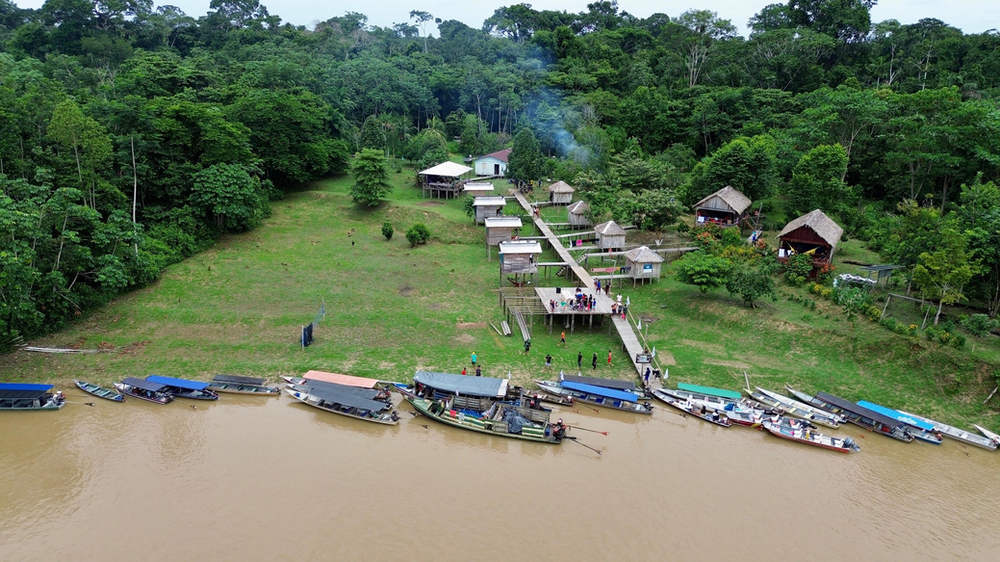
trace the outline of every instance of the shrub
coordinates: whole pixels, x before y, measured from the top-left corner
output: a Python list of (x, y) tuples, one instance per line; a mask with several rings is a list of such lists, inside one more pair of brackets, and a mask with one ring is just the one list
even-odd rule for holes
[(391, 222), (385, 220), (381, 228), (381, 232), (388, 242), (391, 239), (394, 233), (394, 230)]
[[(871, 293), (864, 289), (856, 287), (837, 288), (833, 294), (834, 302), (842, 306), (849, 312), (869, 314), (868, 306), (872, 306), (872, 297)], [(879, 318), (876, 315), (875, 319)], [(881, 312), (879, 309), (879, 316)]]
[(421, 223), (415, 223), (406, 233), (406, 238), (410, 243), (412, 248), (419, 244), (426, 244), (430, 237), (430, 233), (426, 226)]
[(690, 231), (690, 226), (683, 222), (679, 222), (676, 227), (676, 231), (681, 234), (686, 233)]
[(864, 313), (870, 320), (879, 322), (882, 315), (881, 310), (877, 306), (871, 305), (867, 305), (864, 310)]
[(954, 348), (959, 349), (963, 349), (965, 346), (967, 341), (964, 335), (958, 334), (953, 337), (951, 343)]
[(812, 256), (805, 254), (796, 254), (789, 259), (784, 265), (786, 283), (793, 286), (801, 285), (807, 278), (812, 270)]
[(937, 338), (938, 332), (934, 327), (929, 327), (924, 331), (925, 338), (929, 341), (933, 341)]
[(954, 338), (952, 334), (946, 331), (939, 331), (938, 336), (938, 341), (944, 345), (948, 345)]

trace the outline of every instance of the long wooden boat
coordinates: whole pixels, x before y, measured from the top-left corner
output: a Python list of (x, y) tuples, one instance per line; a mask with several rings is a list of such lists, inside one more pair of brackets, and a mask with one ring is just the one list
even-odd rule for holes
[(991, 440), (1000, 448), (1000, 435), (978, 425), (973, 424), (982, 434)]
[(82, 390), (97, 397), (116, 402), (124, 402), (124, 395), (113, 389), (109, 389), (87, 382), (78, 380), (74, 380), (75, 385)]
[(760, 387), (755, 387), (756, 391), (748, 393), (752, 398), (776, 408), (782, 409), (786, 414), (801, 418), (836, 430), (844, 423), (844, 419), (840, 416), (798, 401)]
[(308, 393), (315, 388), (323, 388), (330, 389), (355, 395), (386, 403), (391, 403), (391, 385), (379, 386), (372, 388), (365, 388), (307, 379), (301, 384), (293, 384), (287, 383), (286, 386), (291, 389), (296, 391)]
[(208, 389), (209, 383), (183, 379), (154, 375), (146, 377), (146, 380), (152, 382), (160, 384), (164, 386), (162, 391), (176, 398), (181, 398), (199, 400), (219, 400), (219, 395), (215, 392)]
[(788, 440), (844, 453), (860, 451), (860, 447), (850, 438), (840, 438), (829, 436), (813, 431), (808, 428), (794, 429), (784, 425), (776, 424), (769, 420), (762, 423), (763, 428), (771, 434), (777, 437)]
[(391, 402), (373, 400), (376, 390), (368, 390), (371, 396), (361, 393), (362, 389), (326, 383), (322, 386), (316, 386), (304, 391), (288, 388), (284, 389), (287, 394), (302, 403), (332, 413), (365, 421), (389, 425), (397, 425), (399, 418)]
[(114, 383), (114, 388), (124, 395), (130, 396), (142, 400), (163, 405), (173, 401), (173, 397), (165, 392), (165, 386), (161, 384), (141, 379), (131, 377), (127, 377), (121, 381)]
[[(707, 394), (679, 388), (677, 389), (668, 389), (664, 387), (663, 390), (668, 391), (674, 398), (682, 401), (687, 400), (694, 400), (718, 408), (723, 408), (728, 405), (734, 405), (745, 399), (740, 395), (738, 398), (722, 397), (712, 394)], [(696, 385), (684, 385), (689, 388), (698, 386)]]
[(493, 400), (516, 401), (520, 396), (521, 390), (518, 386), (510, 386), (510, 380), (498, 378), (425, 371), (416, 371), (414, 378), (414, 385), (417, 393), (427, 398), (438, 399), (444, 399), (454, 396), (485, 398)]
[(593, 377), (566, 375), (561, 371), (559, 381), (576, 383), (617, 390), (630, 393), (637, 395), (641, 399), (651, 399), (644, 389), (637, 386), (634, 382), (615, 379), (606, 379), (597, 377)]
[(607, 388), (566, 381), (534, 381), (544, 392), (570, 397), (576, 402), (584, 403), (622, 411), (648, 415), (652, 414), (653, 406), (647, 402), (641, 402), (642, 398), (635, 394)]
[(897, 421), (841, 398), (820, 391), (812, 400), (812, 405), (845, 417), (847, 421), (876, 433), (908, 443), (913, 441), (914, 437)]
[(707, 396), (712, 396), (729, 401), (738, 401), (743, 398), (740, 392), (731, 390), (685, 383), (678, 383), (678, 391), (688, 392), (694, 394), (699, 394)]
[(207, 389), (217, 392), (240, 394), (271, 396), (280, 396), (281, 391), (279, 387), (275, 385), (266, 385), (266, 379), (262, 378), (234, 375), (228, 375), (220, 374), (215, 376), (211, 382), (209, 382)]
[(533, 399), (562, 406), (572, 407), (574, 404), (572, 397), (553, 393), (534, 391), (524, 391), (524, 398)]
[(707, 406), (696, 401), (679, 400), (668, 394), (661, 389), (652, 389), (654, 397), (679, 410), (710, 423), (723, 427), (730, 427), (732, 423), (728, 417), (719, 413), (718, 410), (708, 410)]
[(53, 385), (14, 383), (0, 383), (0, 411), (36, 411), (59, 410), (66, 404), (65, 396), (61, 391), (51, 392)]
[(915, 414), (900, 410), (900, 412), (911, 417), (931, 424), (935, 430), (939, 432), (946, 437), (981, 448), (989, 450), (997, 450), (997, 444), (988, 438), (968, 432), (959, 428), (952, 426)]
[(692, 399), (687, 392), (664, 388), (659, 390), (680, 402), (691, 401), (697, 406), (704, 405), (706, 410), (717, 411), (728, 418), (734, 424), (746, 427), (759, 428), (761, 423), (767, 416), (774, 415), (775, 411), (768, 409), (761, 409), (757, 403), (747, 399), (742, 399), (735, 403), (722, 403)]
[(444, 424), (463, 429), (491, 435), (549, 444), (559, 444), (565, 436), (566, 426), (549, 423), (549, 412), (521, 407), (493, 400), (474, 398), (469, 400), (480, 400), (483, 405), (490, 404), (486, 410), (452, 409), (455, 405), (462, 402), (461, 397), (450, 397), (443, 399), (433, 399), (423, 398), (408, 389), (399, 388), (406, 400), (421, 414)]
[(943, 436), (935, 430), (932, 424), (914, 418), (903, 414), (895, 410), (877, 404), (862, 400), (857, 403), (859, 405), (873, 411), (904, 424), (906, 430), (913, 435), (913, 437), (924, 442), (940, 445), (943, 440)]
[(378, 387), (381, 382), (376, 379), (355, 376), (336, 373), (332, 373), (314, 370), (309, 370), (301, 377), (282, 376), (281, 378), (286, 382), (293, 385), (301, 385), (309, 381), (317, 381), (355, 387), (372, 389)]

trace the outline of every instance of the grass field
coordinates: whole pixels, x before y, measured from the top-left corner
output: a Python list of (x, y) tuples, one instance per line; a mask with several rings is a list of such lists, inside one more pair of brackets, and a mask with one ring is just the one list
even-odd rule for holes
[[(560, 348), (558, 328), (550, 336), (536, 319), (531, 354), (523, 355), (520, 337), (500, 338), (486, 322), (500, 322), (497, 259), (486, 262), (483, 231), (464, 213), (460, 201), (422, 200), (409, 172), (391, 175), (395, 188), (388, 202), (375, 210), (357, 210), (348, 197), (349, 177), (325, 181), (275, 204), (273, 217), (255, 232), (223, 238), (214, 248), (169, 268), (158, 283), (127, 295), (88, 316), (69, 329), (35, 341), (33, 345), (97, 347), (105, 342), (122, 349), (113, 353), (85, 355), (10, 354), (0, 358), (0, 380), (67, 382), (74, 377), (105, 383), (124, 377), (154, 374), (206, 379), (217, 373), (275, 376), (317, 369), (406, 381), (417, 368), (458, 373), (475, 350), (486, 375), (505, 376), (509, 370), (518, 382), (557, 375), (559, 369), (575, 372), (577, 351), (584, 353), (585, 371), (596, 352), (599, 376), (626, 378), (634, 376), (626, 360), (608, 369), (604, 358), (610, 348), (620, 360), (620, 343), (605, 327), (568, 334), (569, 346)], [(667, 275), (657, 283), (623, 290), (672, 379), (729, 388), (743, 387), (744, 370), (753, 384), (779, 390), (786, 381), (807, 391), (825, 390), (852, 399), (862, 398), (963, 425), (973, 423), (1000, 426), (995, 405), (980, 405), (995, 383), (989, 373), (1000, 363), (1000, 349), (994, 336), (962, 351), (890, 332), (862, 317), (850, 322), (840, 308), (799, 288), (781, 287), (782, 299), (753, 310), (719, 290), (703, 295)], [(328, 313), (317, 329), (315, 345), (303, 351), (298, 345), (298, 330), (315, 316), (322, 302)], [(857, 241), (849, 241), (838, 248), (838, 272), (853, 270), (841, 260), (876, 261)], [(431, 244), (410, 249), (404, 230), (417, 221), (426, 223), (432, 234)], [(889, 312), (907, 322), (920, 315), (908, 304), (892, 304)], [(393, 222), (397, 234), (388, 243), (379, 232), (383, 220)], [(561, 207), (542, 211), (553, 222), (566, 221)], [(538, 280), (541, 285), (572, 285), (555, 276)], [(545, 353), (554, 355), (552, 372), (542, 372)], [(685, 238), (675, 233), (660, 236), (679, 243)], [(815, 307), (801, 304), (802, 299), (816, 300)]]

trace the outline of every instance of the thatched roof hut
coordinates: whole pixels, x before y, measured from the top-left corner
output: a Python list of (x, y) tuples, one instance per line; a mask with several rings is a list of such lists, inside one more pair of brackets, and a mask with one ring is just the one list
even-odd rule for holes
[(844, 230), (820, 210), (817, 209), (788, 223), (778, 235), (779, 241), (778, 259), (782, 263), (795, 254), (808, 254), (812, 256), (814, 268), (821, 268), (832, 260), (833, 254)]
[(550, 201), (554, 204), (568, 204), (572, 202), (573, 196), (575, 189), (563, 181), (559, 181), (549, 186)]
[(576, 226), (584, 227), (591, 226), (592, 223), (586, 214), (590, 209), (589, 205), (584, 201), (578, 201), (567, 206), (567, 221), (571, 226), (578, 227)]
[(506, 199), (500, 195), (495, 197), (475, 197), (473, 204), (475, 211), (475, 218), (476, 224), (484, 224), (486, 217), (490, 217), (501, 216), (502, 210), (506, 204)]
[(594, 226), (598, 239), (598, 246), (602, 249), (610, 249), (621, 248), (625, 247), (626, 231), (613, 221), (608, 221)]
[(696, 223), (714, 223), (723, 226), (735, 226), (741, 223), (752, 203), (750, 199), (736, 189), (730, 186), (726, 186), (702, 199), (693, 206), (696, 218)]
[(661, 265), (664, 261), (663, 257), (644, 246), (640, 246), (625, 253), (624, 255), (629, 274), (633, 281), (637, 280), (656, 279), (660, 277), (661, 269)]

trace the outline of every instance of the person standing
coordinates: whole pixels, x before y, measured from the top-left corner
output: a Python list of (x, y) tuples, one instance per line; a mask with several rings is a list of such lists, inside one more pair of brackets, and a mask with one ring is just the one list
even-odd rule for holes
[(545, 357), (545, 367), (547, 368), (551, 367), (552, 357), (549, 353)]
[(480, 366), (478, 364), (476, 367), (476, 375), (474, 376), (481, 377), (482, 375), (482, 371)]
[(596, 369), (597, 364), (598, 360), (598, 356), (596, 352), (593, 354), (592, 363), (592, 368), (595, 369)]
[(524, 353), (527, 354), (529, 353), (531, 345), (531, 343), (530, 339), (524, 341)]
[(560, 338), (561, 336), (560, 343), (563, 345), (567, 344), (566, 343), (566, 338), (565, 340), (566, 335), (564, 330), (562, 330)]
[(467, 374), (467, 370), (464, 366), (461, 373), (461, 375), (466, 376)]
[(476, 365), (477, 361), (477, 356), (476, 352), (472, 352), (471, 357), (471, 363), (474, 367)]
[(582, 359), (583, 357), (582, 352), (578, 352), (578, 370), (581, 370), (582, 368)]
[(612, 350), (609, 349), (607, 358), (607, 362), (609, 367), (612, 367)]

